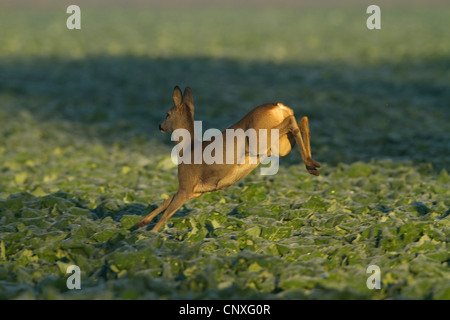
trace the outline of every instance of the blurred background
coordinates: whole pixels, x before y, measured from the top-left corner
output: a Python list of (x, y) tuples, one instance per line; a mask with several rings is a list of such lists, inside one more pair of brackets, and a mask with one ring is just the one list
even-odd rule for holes
[[(196, 120), (204, 120), (204, 129), (211, 127), (223, 129), (240, 119), (248, 110), (263, 103), (280, 101), (293, 108), (298, 118), (304, 115), (310, 117), (313, 152), (318, 161), (330, 164), (378, 159), (407, 160), (433, 164), (438, 169), (449, 165), (450, 151), (449, 4), (445, 1), (380, 1), (382, 30), (368, 30), (366, 9), (370, 2), (347, 0), (338, 5), (333, 1), (174, 1), (76, 1), (81, 9), (81, 30), (68, 30), (66, 26), (68, 1), (0, 1), (0, 110), (3, 137), (18, 129), (13, 149), (25, 146), (28, 150), (39, 142), (55, 147), (85, 139), (105, 144), (116, 143), (130, 146), (132, 140), (146, 143), (150, 140), (170, 146), (170, 138), (159, 133), (157, 127), (171, 103), (171, 92), (175, 85), (192, 87), (196, 104)], [(23, 128), (24, 121), (34, 121), (39, 125)], [(42, 136), (30, 133), (28, 139), (23, 136), (29, 130), (38, 130)], [(299, 161), (289, 156), (286, 161)]]
[[(450, 292), (444, 280), (448, 278), (450, 131), (450, 9), (449, 0), (377, 1), (267, 1), (146, 0), (115, 1), (0, 0), (0, 298), (179, 298), (381, 298), (448, 299)], [(176, 166), (170, 161), (171, 138), (157, 129), (171, 105), (174, 85), (193, 88), (196, 120), (203, 120), (203, 128), (224, 129), (242, 118), (251, 109), (267, 102), (282, 102), (293, 109), (298, 120), (305, 115), (310, 118), (312, 155), (322, 165), (320, 178), (308, 176), (296, 149), (280, 161), (280, 171), (275, 177), (260, 177), (257, 170), (226, 191), (207, 194), (184, 205), (161, 233), (127, 230), (177, 189)], [(66, 268), (70, 263), (81, 266), (84, 290), (79, 294), (68, 292), (65, 282)], [(382, 291), (370, 291), (366, 286), (366, 268), (373, 263), (382, 268)], [(368, 30), (366, 8), (373, 3), (381, 7), (381, 30)], [(81, 30), (68, 30), (66, 8), (74, 3), (81, 8)]]

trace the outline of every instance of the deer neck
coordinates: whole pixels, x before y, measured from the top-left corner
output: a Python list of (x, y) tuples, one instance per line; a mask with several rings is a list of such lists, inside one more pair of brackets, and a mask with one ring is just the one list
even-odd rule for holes
[(180, 139), (177, 143), (178, 150), (179, 149), (189, 149), (193, 148), (196, 137), (195, 136), (194, 124), (194, 120), (193, 116), (190, 111), (187, 111), (184, 115), (183, 123), (182, 124), (181, 129), (187, 130), (186, 131), (190, 134), (188, 135), (183, 135), (183, 139)]

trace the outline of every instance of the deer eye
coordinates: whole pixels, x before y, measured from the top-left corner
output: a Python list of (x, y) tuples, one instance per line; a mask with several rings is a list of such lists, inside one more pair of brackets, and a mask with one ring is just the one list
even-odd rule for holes
[(168, 118), (170, 114), (168, 113), (167, 112), (166, 119)]

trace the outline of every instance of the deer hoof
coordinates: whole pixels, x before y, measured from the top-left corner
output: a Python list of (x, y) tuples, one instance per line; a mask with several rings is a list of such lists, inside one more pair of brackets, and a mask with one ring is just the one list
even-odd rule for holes
[(320, 174), (316, 167), (314, 167), (306, 166), (306, 168), (310, 174), (317, 176), (321, 175)]

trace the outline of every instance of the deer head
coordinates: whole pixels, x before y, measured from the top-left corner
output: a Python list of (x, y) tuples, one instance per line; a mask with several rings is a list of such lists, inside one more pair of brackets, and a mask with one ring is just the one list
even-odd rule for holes
[(173, 92), (173, 96), (174, 106), (167, 112), (166, 119), (159, 125), (159, 129), (163, 132), (173, 132), (174, 130), (182, 128), (190, 130), (193, 126), (194, 107), (192, 90), (187, 86), (183, 94), (178, 86), (176, 86)]

